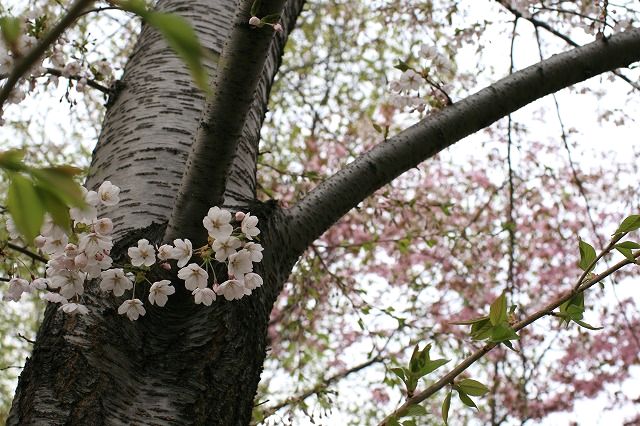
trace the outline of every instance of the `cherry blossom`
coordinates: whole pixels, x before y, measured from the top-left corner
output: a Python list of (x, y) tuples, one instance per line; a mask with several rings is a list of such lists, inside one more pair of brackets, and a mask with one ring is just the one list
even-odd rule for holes
[(214, 251), (216, 260), (221, 262), (226, 260), (229, 256), (235, 253), (237, 249), (241, 246), (241, 241), (235, 237), (231, 236), (225, 239), (216, 239), (212, 244), (212, 248)]
[(108, 206), (113, 206), (119, 203), (119, 196), (120, 188), (114, 185), (109, 181), (104, 181), (100, 186), (98, 190), (98, 194), (99, 198), (103, 205)]
[(124, 270), (120, 268), (106, 270), (100, 273), (101, 280), (100, 287), (103, 291), (112, 291), (116, 297), (122, 296), (126, 290), (129, 290), (133, 288), (133, 282), (125, 275)]
[(172, 252), (174, 248), (174, 247), (168, 244), (164, 244), (164, 245), (159, 246), (157, 255), (158, 259), (164, 261), (173, 258), (172, 256)]
[(207, 230), (210, 237), (217, 239), (224, 239), (229, 237), (233, 231), (233, 227), (230, 223), (231, 219), (231, 213), (226, 210), (222, 210), (216, 206), (209, 209), (208, 214), (203, 219), (203, 225)]
[(67, 314), (75, 315), (76, 314), (82, 314), (80, 315), (88, 314), (89, 310), (88, 309), (85, 305), (77, 303), (64, 303), (59, 309), (63, 311)]
[(243, 219), (241, 223), (241, 229), (243, 233), (249, 240), (253, 239), (252, 237), (256, 236), (261, 233), (257, 227), (258, 219), (256, 216), (253, 216), (248, 212)]
[(184, 267), (188, 263), (192, 256), (192, 244), (190, 240), (186, 239), (174, 239), (174, 246), (176, 247), (171, 250), (171, 258), (177, 260), (177, 267)]
[(228, 270), (229, 276), (241, 277), (245, 274), (252, 271), (253, 267), (251, 259), (251, 253), (247, 250), (243, 249), (229, 256)]
[(163, 280), (152, 283), (150, 290), (148, 298), (150, 303), (162, 307), (166, 304), (168, 300), (168, 296), (175, 293), (175, 288), (171, 284), (171, 280)]
[(187, 266), (183, 268), (178, 271), (178, 277), (185, 281), (185, 288), (188, 290), (194, 290), (197, 288), (203, 288), (207, 286), (208, 274), (207, 272), (195, 263), (192, 263)]
[(97, 220), (94, 224), (94, 231), (97, 233), (105, 236), (111, 234), (113, 230), (113, 222), (108, 218), (102, 218)]
[(154, 264), (156, 259), (155, 256), (155, 248), (151, 245), (147, 239), (139, 239), (137, 247), (130, 247), (128, 250), (128, 254), (131, 259), (131, 264), (134, 266), (150, 266)]
[(21, 278), (13, 277), (9, 282), (9, 287), (7, 291), (3, 295), (3, 300), (8, 300), (18, 302), (21, 298), (23, 293), (32, 291), (27, 280)]
[(122, 315), (126, 314), (128, 318), (132, 321), (137, 320), (141, 316), (145, 315), (146, 311), (143, 305), (142, 301), (136, 298), (124, 301), (118, 309), (118, 314)]
[(230, 279), (220, 284), (216, 290), (216, 293), (225, 297), (225, 299), (229, 301), (242, 298), (245, 294), (245, 288), (242, 282), (236, 279)]
[(263, 258), (262, 250), (263, 251), (264, 250), (261, 244), (251, 242), (247, 242), (244, 247), (244, 249), (250, 252), (252, 262), (260, 262)]
[(196, 304), (203, 304), (207, 306), (211, 306), (212, 302), (216, 300), (216, 293), (212, 289), (208, 288), (197, 288), (193, 290), (192, 295), (194, 295), (194, 300)]
[(51, 303), (58, 303), (65, 304), (69, 301), (58, 293), (51, 292), (47, 292), (43, 294), (42, 294), (41, 298)]
[(262, 286), (263, 282), (263, 280), (261, 276), (255, 273), (251, 272), (244, 275), (244, 280), (243, 278), (245, 288), (252, 290), (256, 289), (258, 287)]

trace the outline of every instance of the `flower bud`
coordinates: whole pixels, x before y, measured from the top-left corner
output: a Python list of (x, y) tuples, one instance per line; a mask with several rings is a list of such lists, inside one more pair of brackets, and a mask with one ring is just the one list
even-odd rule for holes
[(260, 18), (256, 17), (257, 16), (252, 16), (249, 21), (249, 25), (256, 26), (261, 26), (261, 22)]
[(41, 248), (45, 245), (46, 241), (46, 239), (44, 236), (40, 235), (38, 235), (34, 240), (34, 244), (37, 248)]
[(239, 222), (240, 222), (244, 219), (245, 215), (245, 213), (239, 211), (235, 213), (235, 220)]
[(281, 24), (280, 23), (276, 23), (273, 27), (274, 31), (276, 31), (278, 33), (283, 33), (283, 28)]
[(160, 266), (162, 268), (165, 270), (170, 271), (171, 269), (171, 265), (169, 263), (165, 262), (166, 263), (161, 263)]
[(74, 258), (74, 263), (76, 267), (81, 269), (87, 266), (88, 262), (88, 258), (84, 252), (79, 254)]

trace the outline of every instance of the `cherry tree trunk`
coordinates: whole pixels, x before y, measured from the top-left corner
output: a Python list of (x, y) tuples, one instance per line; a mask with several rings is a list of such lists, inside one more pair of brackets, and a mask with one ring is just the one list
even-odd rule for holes
[[(299, 253), (287, 248), (287, 238), (282, 231), (283, 216), (276, 205), (255, 202), (257, 144), (271, 84), (278, 67), (284, 43), (304, 2), (300, 0), (287, 2), (282, 17), (285, 34), (268, 34), (272, 39), (247, 116), (236, 118), (245, 122), (224, 192), (225, 205), (249, 210), (260, 218), (261, 242), (265, 249), (264, 258), (257, 269), (266, 283), (249, 297), (229, 303), (221, 297), (210, 307), (197, 305), (173, 272), (157, 279), (171, 279), (178, 291), (163, 309), (147, 305), (147, 314), (134, 323), (116, 312), (121, 300), (100, 292), (97, 281), (87, 284), (84, 302), (91, 312), (84, 316), (67, 316), (49, 303), (31, 355), (20, 377), (8, 425), (114, 425), (118, 424), (157, 425), (248, 425), (267, 348), (266, 331), (271, 308)], [(193, 141), (201, 124), (206, 98), (194, 85), (189, 72), (158, 32), (144, 25), (118, 90), (110, 100), (99, 141), (94, 151), (87, 188), (95, 188), (106, 179), (121, 187), (121, 203), (100, 213), (113, 219), (115, 226), (113, 257), (116, 263), (126, 262), (126, 249), (142, 238), (161, 244), (179, 190)], [(236, 20), (236, 0), (160, 0), (157, 9), (186, 17), (196, 29), (202, 44), (216, 60), (207, 64), (210, 75), (215, 78), (217, 63)], [(192, 217), (193, 223), (201, 223), (203, 217)], [(135, 296), (144, 299), (143, 291), (137, 291)]]

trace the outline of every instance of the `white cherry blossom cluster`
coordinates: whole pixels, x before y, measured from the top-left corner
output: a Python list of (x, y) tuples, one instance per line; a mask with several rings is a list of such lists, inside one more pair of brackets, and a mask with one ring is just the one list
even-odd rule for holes
[[(108, 181), (104, 181), (96, 192), (84, 190), (85, 209), (72, 208), (69, 212), (73, 223), (73, 232), (69, 237), (62, 228), (54, 224), (50, 217), (46, 218), (40, 233), (35, 239), (35, 246), (50, 258), (46, 266), (46, 278), (36, 278), (30, 283), (24, 278), (15, 277), (10, 280), (8, 288), (3, 295), (3, 300), (19, 301), (24, 293), (40, 290), (45, 291), (41, 298), (50, 302), (62, 304), (60, 309), (69, 314), (88, 314), (88, 308), (79, 302), (83, 294), (86, 280), (100, 277), (103, 270), (110, 268), (113, 262), (110, 253), (113, 244), (111, 234), (114, 226), (110, 218), (97, 218), (97, 204), (112, 206), (119, 202), (119, 188)], [(8, 219), (7, 226), (11, 238), (15, 238), (14, 224)]]
[[(253, 272), (253, 264), (262, 261), (263, 247), (253, 239), (261, 233), (257, 227), (258, 219), (249, 213), (237, 212), (233, 218), (231, 212), (213, 206), (203, 220), (203, 224), (208, 234), (208, 244), (195, 250), (189, 239), (175, 239), (172, 245), (167, 243), (155, 248), (147, 239), (140, 239), (136, 246), (129, 247), (127, 253), (130, 260), (130, 267), (109, 269), (101, 272), (100, 288), (105, 291), (112, 291), (115, 296), (122, 296), (125, 291), (132, 290), (132, 298), (123, 302), (117, 312), (133, 321), (146, 314), (143, 301), (134, 297), (135, 285), (145, 281), (150, 285), (148, 297), (149, 303), (162, 307), (168, 302), (168, 297), (176, 292), (170, 280), (148, 281), (144, 273), (155, 265), (164, 270), (172, 270), (171, 261), (175, 261), (178, 268), (177, 277), (184, 281), (185, 288), (193, 293), (195, 304), (211, 305), (219, 294), (230, 300), (236, 300), (250, 294), (255, 289), (263, 284), (263, 278)], [(226, 264), (228, 280), (218, 284), (215, 274), (215, 266), (218, 262)], [(202, 263), (189, 263), (195, 253), (202, 259)], [(135, 278), (127, 274), (126, 270), (138, 272)], [(232, 226), (232, 218), (238, 226)], [(210, 283), (210, 272), (214, 279)]]
[(443, 79), (452, 79), (455, 73), (455, 67), (451, 62), (448, 56), (440, 53), (434, 46), (428, 45), (421, 45), (419, 58), (423, 60), (424, 66), (419, 69), (408, 67), (405, 63), (400, 78), (389, 83), (389, 88), (394, 93), (390, 100), (391, 104), (400, 109), (409, 108), (413, 111), (424, 112), (428, 103), (424, 98), (420, 96), (420, 90), (426, 85), (430, 87), (431, 97), (440, 97), (442, 94), (438, 88), (445, 90), (445, 85), (442, 83)]
[[(111, 292), (117, 297), (123, 296), (127, 291), (131, 291), (131, 297), (119, 306), (118, 313), (134, 321), (146, 313), (143, 301), (135, 297), (137, 285), (149, 284), (148, 303), (162, 307), (168, 302), (168, 297), (176, 292), (170, 280), (165, 279), (152, 282), (146, 276), (153, 266), (165, 271), (173, 269), (170, 261), (175, 261), (178, 270), (177, 275), (184, 283), (185, 288), (193, 293), (195, 303), (210, 306), (219, 294), (229, 301), (240, 299), (264, 283), (262, 277), (253, 271), (253, 265), (263, 259), (263, 247), (254, 240), (260, 233), (257, 217), (249, 213), (237, 212), (234, 216), (228, 211), (213, 206), (202, 220), (208, 235), (207, 245), (194, 250), (189, 239), (175, 239), (172, 243), (155, 247), (146, 239), (140, 239), (135, 246), (127, 248), (129, 262), (123, 265), (115, 265), (111, 257), (113, 224), (110, 218), (97, 218), (97, 205), (114, 206), (119, 202), (120, 188), (105, 180), (96, 192), (84, 189), (85, 209), (72, 208), (68, 211), (73, 222), (72, 234), (68, 235), (48, 217), (34, 241), (36, 247), (50, 258), (46, 266), (46, 278), (38, 278), (31, 281), (18, 277), (11, 278), (3, 296), (4, 300), (19, 301), (24, 293), (30, 293), (36, 290), (44, 291), (42, 299), (61, 305), (59, 309), (69, 314), (85, 314), (90, 311), (81, 302), (87, 280), (98, 279), (101, 291)], [(215, 269), (217, 262), (226, 265), (228, 279), (220, 284), (216, 278)], [(10, 218), (7, 222), (7, 229), (11, 239), (20, 238)], [(200, 257), (201, 263), (189, 263), (195, 253)], [(214, 279), (209, 280), (210, 272)]]

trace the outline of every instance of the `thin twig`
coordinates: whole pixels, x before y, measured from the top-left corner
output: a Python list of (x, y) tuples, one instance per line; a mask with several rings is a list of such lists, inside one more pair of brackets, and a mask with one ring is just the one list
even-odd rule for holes
[(32, 49), (16, 63), (4, 84), (0, 90), (0, 110), (5, 103), (14, 87), (23, 75), (29, 71), (45, 53), (51, 44), (53, 44), (67, 28), (73, 24), (78, 17), (89, 5), (93, 3), (93, 0), (76, 0), (69, 10), (52, 30), (43, 37), (36, 46)]
[(47, 263), (48, 259), (47, 258), (36, 253), (34, 253), (29, 250), (25, 247), (22, 247), (13, 243), (9, 242), (8, 241), (7, 246), (7, 247), (15, 251), (17, 251), (35, 260), (39, 261), (43, 263)]

